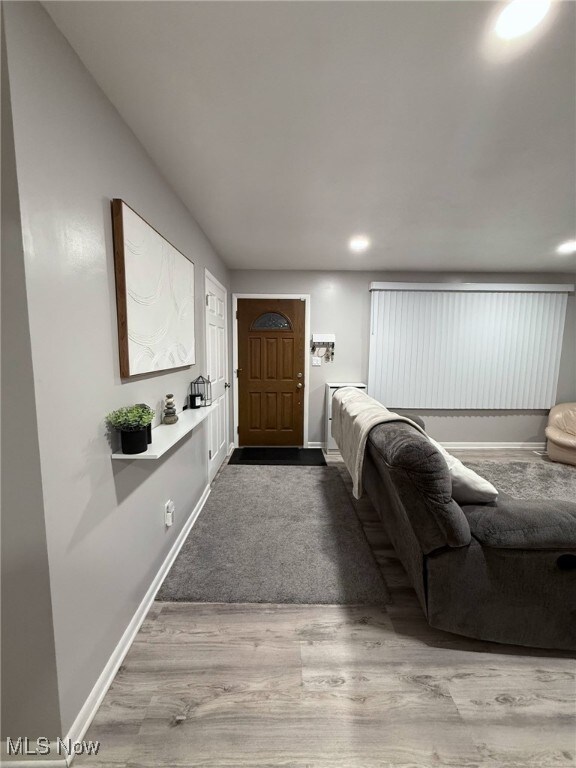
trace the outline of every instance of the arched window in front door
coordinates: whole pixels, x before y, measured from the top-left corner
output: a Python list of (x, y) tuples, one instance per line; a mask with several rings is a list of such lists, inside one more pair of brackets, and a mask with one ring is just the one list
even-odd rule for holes
[(251, 328), (251, 330), (293, 330), (290, 322), (286, 316), (277, 312), (265, 312), (253, 321)]

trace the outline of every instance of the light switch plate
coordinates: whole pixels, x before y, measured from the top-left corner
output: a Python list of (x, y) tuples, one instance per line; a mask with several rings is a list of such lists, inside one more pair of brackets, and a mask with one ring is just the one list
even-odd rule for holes
[(312, 359), (312, 366), (321, 366), (322, 362), (322, 358), (321, 357), (313, 356)]

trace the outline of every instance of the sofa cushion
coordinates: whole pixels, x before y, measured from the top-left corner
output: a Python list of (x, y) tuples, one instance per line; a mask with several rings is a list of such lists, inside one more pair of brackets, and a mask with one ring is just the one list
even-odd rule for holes
[(470, 528), (460, 507), (452, 498), (452, 485), (446, 462), (427, 437), (405, 422), (387, 422), (376, 426), (370, 431), (367, 442), (367, 453), (374, 463), (385, 484), (391, 484), (410, 522), (424, 553), (446, 546), (464, 546), (470, 542)]
[(498, 496), (498, 491), (490, 482), (465, 465), (458, 459), (450, 454), (441, 444), (429, 437), (430, 442), (437, 448), (445, 460), (452, 479), (452, 497), (460, 504), (483, 503), (495, 501)]
[(517, 499), (501, 491), (497, 504), (465, 505), (461, 508), (469, 523), (472, 535), (484, 546), (506, 549), (576, 549), (576, 503), (567, 501), (547, 500), (530, 501)]

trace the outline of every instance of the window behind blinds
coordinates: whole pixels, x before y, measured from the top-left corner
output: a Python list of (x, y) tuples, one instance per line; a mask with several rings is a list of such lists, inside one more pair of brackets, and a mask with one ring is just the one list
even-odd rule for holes
[(570, 285), (553, 286), (469, 284), (461, 285), (372, 283), (371, 333), (368, 393), (390, 408), (470, 409), (547, 409), (555, 403), (568, 292), (575, 287)]

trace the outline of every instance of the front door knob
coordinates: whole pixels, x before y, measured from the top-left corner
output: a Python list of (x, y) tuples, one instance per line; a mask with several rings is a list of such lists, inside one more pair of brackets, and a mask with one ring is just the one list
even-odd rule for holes
[(302, 389), (303, 388), (303, 384), (300, 382), (297, 383), (297, 388), (300, 389)]

